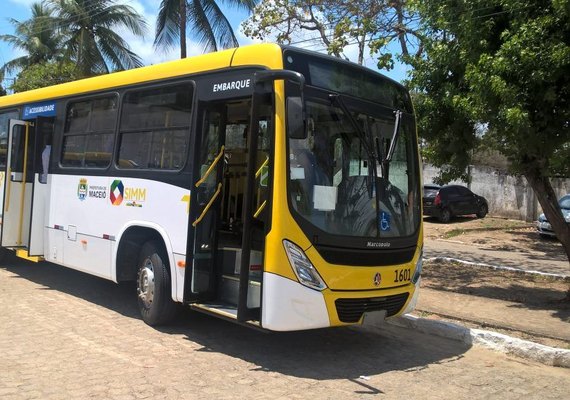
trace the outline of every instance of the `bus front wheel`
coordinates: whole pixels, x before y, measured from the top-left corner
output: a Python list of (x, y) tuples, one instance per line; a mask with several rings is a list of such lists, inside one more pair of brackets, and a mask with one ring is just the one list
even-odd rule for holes
[(137, 285), (138, 305), (144, 322), (152, 326), (164, 324), (172, 320), (176, 314), (177, 306), (171, 297), (171, 283), (168, 259), (165, 252), (160, 244), (155, 241), (149, 241), (142, 246), (139, 258), (137, 277)]

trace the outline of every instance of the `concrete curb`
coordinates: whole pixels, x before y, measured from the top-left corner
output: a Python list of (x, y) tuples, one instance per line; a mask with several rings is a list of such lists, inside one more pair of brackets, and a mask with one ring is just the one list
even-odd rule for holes
[(559, 367), (570, 368), (570, 350), (555, 348), (516, 338), (495, 332), (477, 329), (471, 329), (449, 322), (432, 320), (409, 315), (405, 315), (401, 317), (386, 319), (386, 322), (392, 325), (408, 329), (413, 329), (426, 334), (439, 336), (462, 342), (469, 345), (480, 345), (498, 351), (538, 362), (546, 365)]
[(464, 265), (476, 267), (483, 267), (491, 269), (509, 271), (518, 273), (523, 274), (536, 275), (540, 275), (546, 277), (552, 278), (557, 280), (570, 281), (570, 275), (564, 275), (560, 274), (548, 273), (543, 272), (534, 270), (526, 270), (518, 268), (503, 266), (497, 266), (489, 264), (474, 262), (467, 261), (455, 258), (449, 257), (445, 257), (437, 256), (439, 257), (424, 258), (423, 262), (434, 262), (441, 261), (456, 262)]

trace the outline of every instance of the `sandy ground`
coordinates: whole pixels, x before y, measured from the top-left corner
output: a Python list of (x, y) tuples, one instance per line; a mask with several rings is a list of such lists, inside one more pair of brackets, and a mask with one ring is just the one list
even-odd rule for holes
[(470, 217), (455, 217), (449, 224), (438, 223), (435, 218), (424, 218), (425, 240), (443, 240), (452, 242), (471, 243), (478, 247), (494, 251), (504, 251), (529, 254), (529, 257), (545, 255), (557, 260), (566, 258), (562, 245), (556, 239), (542, 238), (537, 234), (535, 223), (492, 217), (488, 217), (481, 219)]
[[(481, 267), (467, 267), (459, 263), (439, 261), (431, 261), (425, 263), (422, 281), (422, 288), (432, 291), (430, 295), (448, 297), (452, 294), (463, 295), (476, 299), (477, 313), (467, 313), (459, 311), (457, 307), (445, 307), (445, 303), (439, 303), (442, 309), (432, 307), (431, 311), (453, 317), (462, 322), (468, 322), (472, 327), (485, 328), (489, 323), (489, 317), (500, 308), (505, 309), (504, 318), (497, 318), (492, 325), (493, 330), (505, 329), (504, 333), (545, 344), (565, 348), (570, 344), (567, 335), (556, 335), (562, 325), (564, 330), (570, 329), (570, 303), (562, 301), (570, 285), (570, 277), (563, 279), (556, 279), (546, 276), (527, 274)], [(449, 258), (461, 258), (461, 254), (453, 253), (454, 246), (471, 246), (474, 255), (479, 251), (497, 254), (531, 264), (539, 258), (564, 266), (547, 272), (570, 274), (570, 268), (565, 254), (561, 245), (557, 240), (540, 238), (536, 231), (534, 224), (521, 221), (492, 218), (479, 219), (466, 217), (454, 219), (451, 224), (441, 224), (430, 218), (424, 219), (426, 247), (429, 243), (449, 243)], [(513, 321), (509, 320), (509, 310), (527, 310), (531, 314), (521, 317), (528, 321), (536, 319), (535, 324), (541, 328), (535, 330), (529, 321), (527, 329), (513, 313)]]

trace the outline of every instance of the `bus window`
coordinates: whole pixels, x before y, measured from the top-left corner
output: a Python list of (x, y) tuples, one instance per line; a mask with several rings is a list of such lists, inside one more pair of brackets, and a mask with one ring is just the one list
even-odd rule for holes
[(117, 112), (117, 96), (113, 95), (69, 103), (67, 108), (64, 135), (61, 165), (67, 167), (92, 168), (105, 168), (109, 166), (113, 150), (114, 136), (114, 130)]
[(18, 111), (10, 111), (6, 112), (0, 113), (0, 168), (4, 168), (6, 165), (8, 138), (9, 123), (10, 119), (17, 119), (19, 115)]
[(192, 85), (186, 84), (147, 89), (129, 92), (125, 97), (121, 116), (120, 131), (119, 167), (127, 169), (147, 169), (178, 170), (183, 167), (187, 152), (188, 142), (188, 133), (190, 122), (192, 91)]

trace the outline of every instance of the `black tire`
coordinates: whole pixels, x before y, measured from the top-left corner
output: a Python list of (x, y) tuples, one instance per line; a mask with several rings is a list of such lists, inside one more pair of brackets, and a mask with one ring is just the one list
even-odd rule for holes
[(177, 304), (172, 300), (171, 293), (171, 282), (168, 258), (162, 245), (155, 241), (149, 241), (143, 245), (140, 252), (136, 283), (137, 291), (137, 297), (139, 309), (144, 322), (151, 326), (156, 326), (170, 322), (176, 315), (178, 308)]
[(488, 211), (488, 207), (486, 204), (482, 204), (479, 208), (479, 209), (476, 214), (477, 217), (479, 218), (483, 218), (487, 215)]
[(450, 221), (452, 216), (451, 211), (447, 208), (446, 208), (441, 209), (441, 210), (438, 218), (440, 222), (445, 223), (451, 222)]

